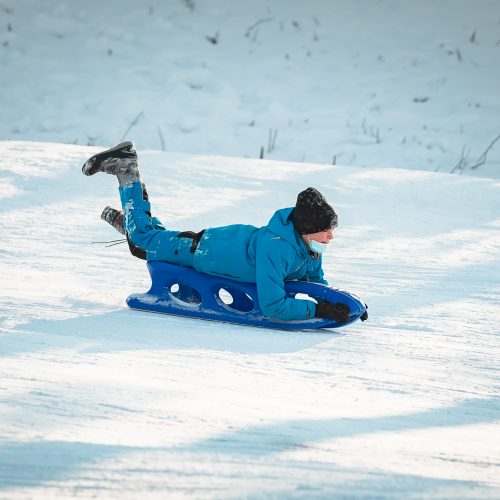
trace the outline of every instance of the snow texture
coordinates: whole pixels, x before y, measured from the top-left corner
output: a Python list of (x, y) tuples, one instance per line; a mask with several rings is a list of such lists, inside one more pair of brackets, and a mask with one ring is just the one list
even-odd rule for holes
[[(462, 1), (326, 0), (183, 1), (0, 0), (0, 500), (87, 498), (137, 500), (173, 498), (500, 498), (499, 314), (500, 310), (500, 17), (497, 0)], [(369, 304), (370, 320), (330, 333), (289, 333), (128, 311), (125, 296), (150, 288), (145, 263), (130, 256), (126, 244), (107, 247), (91, 242), (114, 240), (120, 235), (98, 217), (106, 205), (119, 206), (117, 183), (111, 175), (82, 176), (81, 165), (92, 155), (124, 140), (135, 140), (154, 212), (169, 229), (198, 231), (206, 227), (234, 223), (265, 224), (277, 208), (294, 205), (297, 193), (312, 185), (321, 191), (340, 215), (334, 241), (324, 257), (326, 276), (334, 286), (357, 294)]]
[[(135, 140), (139, 150), (149, 149), (258, 158), (262, 149), (264, 157), (280, 160), (364, 166), (385, 166), (459, 172), (491, 177), (500, 175), (500, 140), (488, 149), (499, 133), (500, 102), (498, 95), (500, 76), (500, 13), (497, 0), (423, 0), (418, 2), (387, 0), (346, 0), (305, 2), (301, 0), (235, 2), (231, 0), (120, 1), (2, 0), (0, 4), (0, 88), (1, 102), (0, 139), (34, 140), (110, 146), (126, 138)], [(487, 149), (485, 164), (473, 169)]]
[(141, 168), (155, 212), (169, 228), (199, 230), (206, 226), (242, 222), (263, 225), (276, 208), (290, 205), (313, 178), (342, 217), (332, 248), (325, 255), (326, 277), (336, 286), (358, 294), (370, 305), (370, 320), (335, 332), (295, 334), (136, 312), (124, 307), (127, 294), (148, 289), (149, 277), (143, 261), (131, 257), (124, 245), (105, 248), (91, 242), (114, 239), (117, 233), (98, 217), (103, 206), (118, 203), (117, 180), (110, 175), (83, 176), (79, 167), (100, 148), (31, 142), (0, 142), (1, 201), (0, 294), (0, 498), (284, 498), (498, 498), (500, 494), (499, 467), (498, 326), (500, 290), (500, 183), (496, 180), (418, 171), (305, 164), (299, 170), (294, 163), (140, 151)]

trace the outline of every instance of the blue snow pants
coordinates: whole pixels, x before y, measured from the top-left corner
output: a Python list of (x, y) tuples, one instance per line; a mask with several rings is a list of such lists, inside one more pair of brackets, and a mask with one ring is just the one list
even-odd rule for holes
[(150, 217), (150, 202), (143, 199), (142, 185), (139, 181), (130, 185), (119, 187), (120, 198), (124, 214), (124, 226), (127, 236), (134, 245), (145, 251), (147, 260), (158, 260), (189, 267), (193, 267), (193, 254), (190, 250), (193, 241), (191, 238), (179, 237), (180, 232), (166, 229), (156, 217)]

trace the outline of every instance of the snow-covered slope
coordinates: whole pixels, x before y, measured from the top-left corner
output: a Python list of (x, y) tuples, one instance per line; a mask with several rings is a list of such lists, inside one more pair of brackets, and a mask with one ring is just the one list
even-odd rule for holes
[(499, 466), (498, 327), (500, 288), (500, 182), (493, 180), (405, 170), (347, 167), (277, 162), (144, 151), (139, 155), (155, 212), (169, 228), (188, 229), (239, 222), (263, 225), (277, 208), (294, 204), (296, 193), (312, 184), (325, 193), (339, 211), (340, 224), (333, 247), (325, 257), (327, 276), (333, 284), (359, 294), (370, 305), (370, 321), (331, 333), (286, 333), (127, 311), (124, 300), (128, 293), (147, 289), (148, 277), (144, 263), (130, 256), (124, 245), (108, 248), (91, 242), (115, 239), (117, 234), (98, 218), (104, 205), (119, 203), (114, 177), (100, 175), (86, 179), (80, 172), (81, 163), (98, 148), (42, 143), (0, 142), (0, 498), (239, 498), (327, 498), (338, 497), (401, 498), (496, 498), (500, 496)]
[(393, 1), (343, 0), (306, 2), (299, 0), (236, 2), (232, 0), (119, 1), (3, 0), (0, 5), (0, 139), (48, 141), (109, 146), (120, 141), (123, 136), (133, 137), (140, 148), (257, 158), (263, 146), (265, 158), (362, 166), (394, 166), (445, 172), (453, 170), (483, 176), (500, 177), (500, 140), (489, 151), (481, 168), (471, 169), (500, 132), (498, 91), (500, 78), (500, 29), (498, 0), (457, 1), (447, 0)]

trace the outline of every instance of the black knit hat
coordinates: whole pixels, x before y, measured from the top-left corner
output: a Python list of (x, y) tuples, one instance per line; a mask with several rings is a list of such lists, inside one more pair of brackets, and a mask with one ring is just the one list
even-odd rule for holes
[(293, 212), (293, 220), (295, 227), (300, 234), (310, 234), (325, 231), (332, 228), (336, 228), (338, 224), (338, 217), (334, 210), (328, 203), (322, 194), (314, 188), (310, 187), (298, 194), (296, 205)]

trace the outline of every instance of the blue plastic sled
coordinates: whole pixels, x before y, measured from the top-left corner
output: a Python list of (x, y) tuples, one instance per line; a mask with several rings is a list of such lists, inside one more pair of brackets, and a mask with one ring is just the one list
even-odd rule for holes
[(130, 308), (153, 312), (269, 328), (285, 330), (303, 330), (335, 328), (349, 324), (360, 318), (366, 311), (364, 303), (355, 295), (320, 284), (301, 281), (285, 281), (285, 291), (289, 297), (295, 297), (299, 294), (316, 300), (325, 300), (348, 305), (351, 311), (348, 323), (338, 323), (332, 320), (312, 318), (308, 320), (286, 321), (265, 317), (259, 307), (256, 284), (236, 281), (229, 279), (205, 274), (188, 267), (183, 267), (159, 261), (149, 261), (147, 265), (152, 279), (151, 289), (146, 293), (129, 295), (126, 302)]

